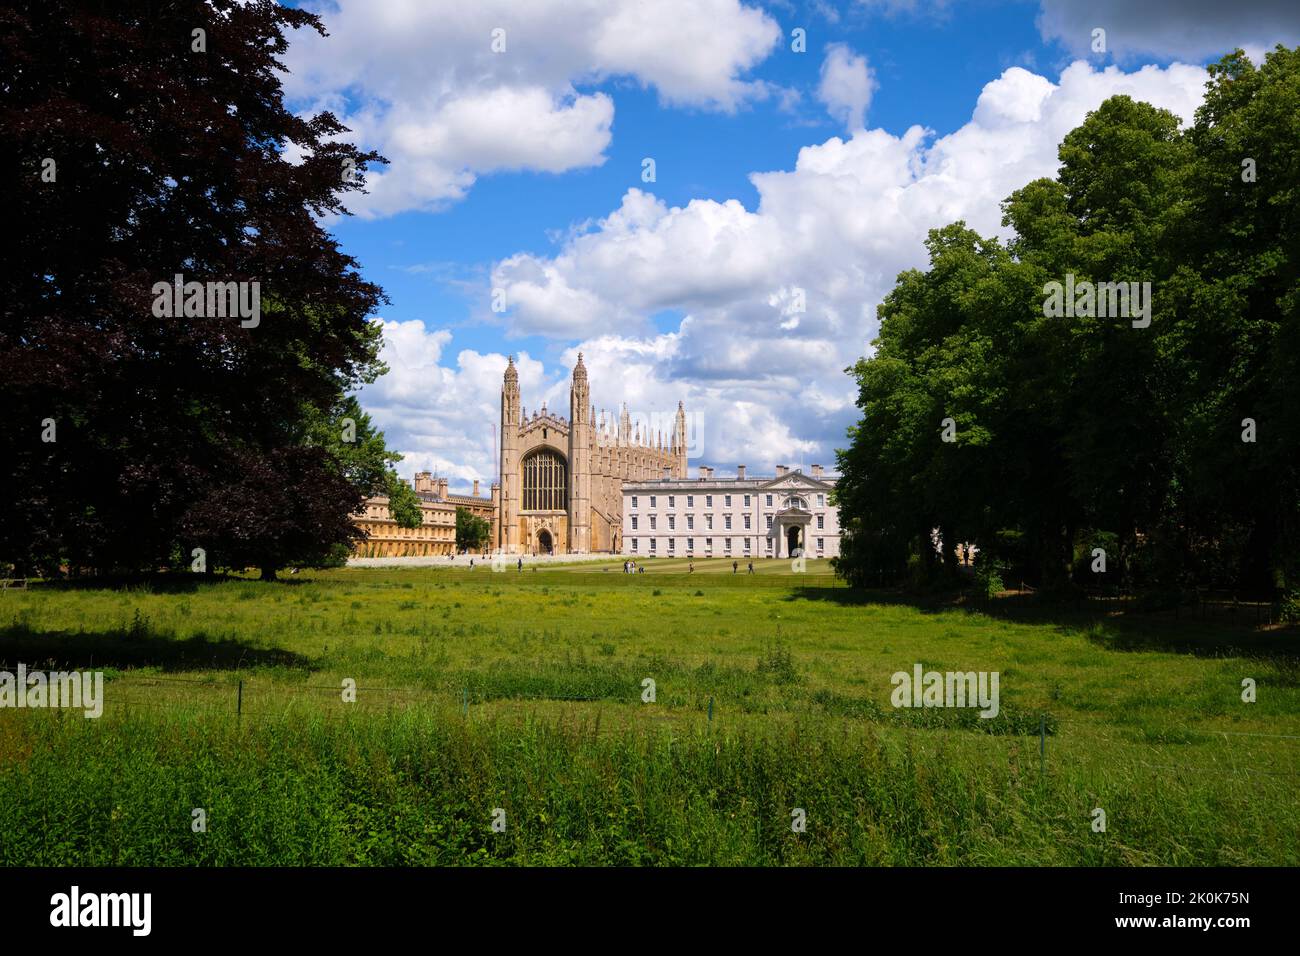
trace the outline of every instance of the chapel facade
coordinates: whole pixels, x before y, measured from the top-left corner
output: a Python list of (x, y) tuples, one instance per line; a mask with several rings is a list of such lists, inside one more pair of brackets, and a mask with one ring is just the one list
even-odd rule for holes
[(530, 416), (522, 406), (517, 369), (510, 357), (501, 392), (500, 448), (500, 481), (492, 487), (494, 547), (508, 554), (583, 554), (595, 552), (619, 553), (623, 546), (623, 482), (687, 477), (686, 416), (680, 401), (670, 436), (632, 421), (625, 403), (616, 423), (591, 404), (587, 371), (580, 353), (572, 374), (568, 419), (555, 414), (544, 405)]

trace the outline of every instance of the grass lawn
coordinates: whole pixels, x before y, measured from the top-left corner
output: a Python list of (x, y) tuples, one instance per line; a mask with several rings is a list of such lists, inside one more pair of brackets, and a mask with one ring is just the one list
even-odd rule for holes
[[(792, 575), (789, 562), (756, 559), (754, 576), (724, 560), (648, 559), (646, 574), (622, 575), (622, 559), (544, 569), (361, 568), (299, 574), (283, 582), (171, 580), (137, 587), (45, 586), (0, 595), (0, 668), (102, 669), (107, 677), (103, 718), (56, 710), (0, 710), (0, 864), (423, 864), (427, 863), (940, 864), (1288, 864), (1300, 862), (1300, 636), (1235, 623), (1052, 610), (1004, 598), (985, 610), (911, 604), (896, 595), (848, 590), (818, 560)], [(891, 674), (923, 670), (999, 672), (1000, 713), (987, 721), (970, 709), (895, 709)], [(1257, 702), (1242, 702), (1242, 679), (1257, 682)], [(192, 831), (193, 809), (205, 809), (207, 832)], [(342, 701), (344, 680), (356, 682), (356, 703)], [(806, 832), (790, 828), (796, 807), (806, 813)], [(655, 702), (642, 701), (645, 679), (654, 681)], [(1105, 810), (1106, 831), (1094, 831), (1095, 809)], [(491, 828), (495, 810), (504, 810), (504, 833)]]

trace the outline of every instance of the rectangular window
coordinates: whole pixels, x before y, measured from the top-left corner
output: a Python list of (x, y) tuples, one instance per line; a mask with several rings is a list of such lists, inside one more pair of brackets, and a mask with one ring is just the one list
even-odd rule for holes
[(751, 550), (751, 538), (743, 538), (744, 546), (744, 551), (746, 555), (750, 554)]
[(638, 516), (631, 516), (631, 529), (635, 531), (638, 529)]
[(820, 537), (816, 539), (818, 552), (823, 551), (824, 547), (824, 539)]
[(751, 505), (751, 496), (747, 494), (744, 497), (744, 507), (749, 508)]
[(634, 509), (638, 507), (638, 499), (635, 495), (631, 497), (631, 508)]
[(692, 538), (687, 537), (687, 551), (693, 551), (694, 547), (694, 542)]
[(657, 550), (657, 539), (653, 537), (650, 541), (650, 549), (652, 552)]
[(656, 516), (652, 515), (649, 517), (650, 523), (650, 530), (656, 530)]
[(668, 519), (668, 526), (669, 530), (675, 530), (675, 516), (669, 514)]
[(818, 530), (824, 529), (824, 516), (819, 514), (817, 517), (817, 526)]
[(730, 554), (732, 547), (732, 539), (728, 537), (724, 539), (724, 544), (726, 553)]
[[(766, 528), (770, 531), (773, 525), (773, 516), (768, 515), (766, 519)], [(652, 520), (652, 528), (653, 526), (653, 517)]]
[(732, 525), (732, 515), (728, 514), (724, 516), (725, 528), (730, 530)]
[(693, 495), (687, 495), (687, 508), (693, 508), (694, 504)]
[(727, 494), (724, 498), (724, 506), (730, 508), (732, 505), (732, 496)]
[[(650, 496), (650, 500), (649, 505), (652, 508), (656, 507), (656, 496)], [(769, 498), (769, 505), (770, 503), (770, 496)]]
[(713, 545), (712, 544), (712, 538), (706, 538), (706, 552), (711, 554)]
[(818, 507), (825, 507), (825, 494), (817, 494), (817, 503)]
[(633, 553), (638, 551), (638, 539), (634, 538), (632, 540), (632, 545), (631, 549)]
[(713, 505), (713, 495), (706, 495), (706, 507), (710, 509)]
[(710, 514), (706, 514), (706, 528), (712, 531), (713, 525), (713, 516)]
[(687, 515), (687, 527), (690, 531), (694, 529), (694, 515)]
[[(771, 507), (773, 504), (773, 496), (769, 494), (770, 495), (766, 495), (766, 506)], [(653, 505), (653, 498), (652, 503)]]
[(748, 531), (751, 527), (751, 514), (744, 514), (744, 528)]
[(671, 508), (675, 507), (675, 496), (670, 495), (668, 498), (668, 507)]
[(675, 546), (676, 538), (668, 538), (668, 551), (675, 551)]

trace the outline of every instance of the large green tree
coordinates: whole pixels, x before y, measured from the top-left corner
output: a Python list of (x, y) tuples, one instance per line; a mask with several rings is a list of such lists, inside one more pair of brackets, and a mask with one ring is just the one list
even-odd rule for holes
[(389, 512), (399, 527), (411, 529), (419, 526), (422, 522), (423, 513), (420, 500), (410, 485), (400, 479), (395, 472), (390, 472), (387, 477), (385, 492), (389, 500)]
[[(1005, 247), (957, 224), (931, 233), (929, 268), (904, 273), (880, 308), (881, 329), (873, 355), (854, 365), (863, 415), (839, 459), (844, 478), (837, 492), (846, 531), (839, 570), (859, 584), (899, 576), (910, 564), (926, 580), (941, 574), (931, 539), (936, 530), (947, 545), (966, 540), (1046, 586), (1099, 582), (1084, 559), (1100, 543), (1107, 552), (1107, 581), (1173, 588), (1195, 582), (1257, 590), (1297, 588), (1300, 545), (1300, 416), (1293, 395), (1300, 357), (1297, 202), (1300, 192), (1300, 53), (1279, 48), (1257, 69), (1238, 51), (1211, 68), (1205, 103), (1187, 130), (1168, 112), (1120, 95), (1106, 101), (1062, 141), (1058, 176), (1029, 183), (1004, 202), (1004, 223), (1015, 231)], [(1045, 304), (1048, 282), (1151, 284), (1150, 316), (1055, 314)], [(1254, 423), (1254, 441), (1242, 441), (1248, 420)]]
[(475, 551), (481, 549), (487, 542), (490, 536), (490, 523), (485, 519), (472, 513), (468, 508), (459, 505), (456, 509), (455, 524), (456, 547), (458, 551)]

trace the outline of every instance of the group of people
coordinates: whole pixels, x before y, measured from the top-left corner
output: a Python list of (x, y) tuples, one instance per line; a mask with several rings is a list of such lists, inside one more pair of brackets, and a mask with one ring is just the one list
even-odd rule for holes
[[(749, 560), (747, 567), (747, 574), (751, 574), (755, 573), (754, 570), (753, 562)], [(688, 573), (693, 573), (694, 569), (694, 565), (693, 560), (688, 562)], [(738, 562), (733, 560), (733, 574), (738, 573)]]
[[(623, 573), (628, 574), (645, 573), (645, 569), (637, 564), (634, 560), (628, 559), (623, 562)], [(747, 574), (755, 574), (754, 567), (752, 560), (747, 563)], [(694, 572), (694, 560), (688, 562), (689, 574)], [(733, 560), (733, 574), (738, 573), (739, 563)], [(516, 565), (518, 571), (522, 571), (522, 558), (518, 558)], [(474, 559), (471, 558), (469, 564), (470, 569), (474, 569)]]

